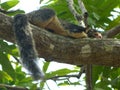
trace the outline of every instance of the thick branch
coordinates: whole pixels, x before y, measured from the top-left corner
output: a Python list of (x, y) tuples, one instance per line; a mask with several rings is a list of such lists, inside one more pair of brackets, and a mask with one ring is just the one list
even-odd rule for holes
[(112, 38), (119, 33), (120, 33), (120, 25), (119, 25), (115, 27), (108, 31), (107, 30), (106, 37), (108, 38)]
[[(39, 57), (45, 58), (46, 60), (59, 62), (62, 63), (67, 63), (75, 65), (86, 64), (107, 65), (105, 66), (120, 66), (120, 40), (114, 39), (87, 39), (89, 38), (83, 39), (72, 39), (70, 38), (57, 35), (54, 34), (47, 31), (43, 29), (41, 29), (31, 25), (32, 31), (33, 29), (33, 34), (36, 44), (37, 49), (38, 51)], [(12, 18), (6, 16), (2, 14), (0, 14), (0, 38), (11, 42), (15, 42), (14, 33), (13, 35), (12, 26)]]

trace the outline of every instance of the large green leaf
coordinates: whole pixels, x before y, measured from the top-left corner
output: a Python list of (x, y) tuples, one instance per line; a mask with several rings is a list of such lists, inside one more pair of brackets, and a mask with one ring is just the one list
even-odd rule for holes
[(0, 51), (0, 64), (2, 65), (2, 69), (6, 72), (14, 79), (16, 78), (14, 69), (11, 64), (11, 63), (8, 58), (7, 54), (1, 53)]
[(19, 0), (10, 0), (8, 1), (7, 1), (3, 3), (0, 4), (1, 5), (1, 9), (2, 7), (5, 11), (6, 10), (10, 9), (15, 6), (19, 3)]
[(43, 71), (46, 72), (50, 64), (50, 62), (44, 62)]
[(60, 69), (46, 74), (47, 79), (48, 78), (56, 76), (63, 76), (71, 73), (78, 72), (78, 70), (72, 70), (64, 68), (62, 69)]
[(0, 81), (11, 81), (14, 80), (10, 77), (12, 76), (9, 76), (6, 72), (2, 71), (0, 71)]

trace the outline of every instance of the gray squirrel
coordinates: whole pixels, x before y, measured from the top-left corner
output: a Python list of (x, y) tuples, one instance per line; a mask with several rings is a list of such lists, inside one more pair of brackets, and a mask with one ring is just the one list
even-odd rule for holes
[(27, 14), (28, 15), (23, 14), (19, 14), (14, 17), (13, 22), (13, 29), (15, 34), (17, 45), (18, 45), (21, 59), (20, 60), (21, 64), (31, 73), (32, 77), (36, 80), (43, 79), (44, 77), (44, 75), (42, 71), (41, 71), (37, 62), (38, 61), (38, 57), (35, 45), (29, 23), (30, 23), (39, 27), (43, 28), (47, 30), (51, 30), (55, 33), (61, 35), (70, 37), (75, 38), (84, 38), (89, 37), (100, 38), (103, 36), (100, 33), (95, 30), (91, 30), (87, 33), (86, 34), (86, 29), (80, 26), (75, 25), (70, 23), (67, 23), (67, 24), (63, 22), (63, 23), (60, 22), (55, 13), (52, 9), (48, 9), (47, 8), (43, 9), (37, 10)]

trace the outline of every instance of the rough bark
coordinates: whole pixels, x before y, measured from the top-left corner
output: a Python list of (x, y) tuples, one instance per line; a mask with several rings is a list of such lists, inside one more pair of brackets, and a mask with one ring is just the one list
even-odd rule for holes
[[(31, 26), (33, 33), (34, 38), (36, 43), (36, 47), (38, 52), (39, 57), (44, 58), (47, 60), (52, 61), (56, 61), (56, 62), (72, 64), (74, 65), (87, 64), (103, 65), (110, 66), (120, 66), (120, 40), (116, 39), (91, 39), (87, 38), (81, 39), (74, 39), (67, 37), (62, 36), (51, 33), (43, 29), (36, 27), (32, 25)], [(0, 13), (0, 38), (14, 43), (15, 41), (14, 32), (13, 34), (12, 27), (12, 18)]]

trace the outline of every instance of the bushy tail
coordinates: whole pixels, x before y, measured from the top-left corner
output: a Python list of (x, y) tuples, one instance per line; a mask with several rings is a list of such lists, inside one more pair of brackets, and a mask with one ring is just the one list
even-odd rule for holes
[(44, 77), (44, 76), (38, 65), (37, 58), (38, 60), (37, 55), (37, 53), (35, 47), (33, 38), (31, 30), (29, 26), (29, 23), (27, 19), (27, 16), (23, 14), (19, 14), (15, 16), (13, 22), (13, 29), (15, 33), (16, 39), (17, 44), (19, 48), (20, 54), (21, 59), (20, 60), (22, 64), (32, 75), (35, 80), (37, 80)]

